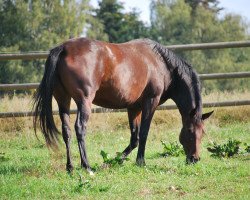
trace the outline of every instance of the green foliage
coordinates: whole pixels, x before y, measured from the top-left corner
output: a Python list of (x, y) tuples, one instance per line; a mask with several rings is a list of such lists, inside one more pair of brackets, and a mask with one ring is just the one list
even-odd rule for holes
[(1, 47), (10, 47), (17, 44), (19, 51), (38, 51), (42, 50), (46, 51), (55, 45), (73, 36), (78, 36), (82, 34), (83, 28), (86, 22), (86, 15), (83, 11), (87, 9), (88, 4), (86, 0), (80, 1), (58, 1), (60, 0), (52, 1), (45, 1), (41, 0), (37, 1), (18, 1), (4, 0), (2, 4), (0, 4), (0, 19), (1, 17), (0, 25), (2, 28), (0, 34), (1, 35), (0, 40)]
[(250, 145), (249, 145), (246, 143), (244, 143), (245, 147), (245, 151), (248, 153), (250, 153)]
[(91, 185), (90, 180), (86, 179), (85, 180), (81, 173), (78, 172), (79, 177), (79, 181), (78, 186), (76, 189), (76, 191), (80, 192), (82, 189), (86, 189), (91, 188)]
[[(66, 0), (62, 1), (57, 0), (55, 1), (34, 0), (30, 1), (22, 1), (2, 0), (0, 6), (0, 53), (15, 52), (42, 51), (47, 51), (54, 46), (73, 36), (76, 37), (81, 35), (86, 24), (87, 15), (84, 11), (88, 8), (88, 1), (84, 0), (78, 1), (70, 1)], [(41, 81), (40, 80), (43, 73), (44, 60), (35, 60), (33, 61), (8, 61), (0, 62), (0, 83), (10, 83), (33, 82)]]
[[(154, 39), (165, 45), (178, 44), (182, 44), (201, 43), (231, 41), (247, 40), (249, 36), (247, 33), (248, 26), (247, 24), (240, 15), (232, 14), (227, 14), (223, 17), (219, 16), (221, 8), (218, 8), (218, 1), (214, 0), (203, 1), (183, 0), (177, 0), (173, 1), (169, 0), (151, 1), (151, 22), (155, 35)], [(193, 51), (183, 52), (177, 52), (180, 56), (185, 58), (199, 73), (215, 73), (224, 72), (249, 71), (249, 49), (242, 49), (239, 48), (235, 49)], [(239, 79), (237, 80), (229, 80), (207, 81), (205, 83), (206, 92), (210, 92), (212, 90), (248, 90), (249, 80)]]
[(164, 151), (161, 155), (164, 156), (172, 156), (177, 157), (181, 155), (184, 155), (184, 152), (183, 147), (176, 142), (172, 142), (168, 143), (168, 144), (163, 141), (161, 141), (162, 145), (163, 145)]
[(218, 13), (222, 8), (220, 8), (218, 7), (219, 1), (217, 0), (185, 0), (185, 4), (186, 2), (192, 9), (192, 15), (196, 16), (196, 11), (199, 6), (202, 6), (203, 8), (212, 12), (214, 12)]
[[(187, 3), (183, 0), (177, 0), (173, 1), (165, 0), (160, 0), (158, 1), (152, 1), (151, 6), (151, 21), (152, 27), (157, 33), (157, 37), (155, 39), (164, 44), (174, 44), (197, 43), (223, 41), (240, 40), (247, 39), (247, 33), (246, 35), (247, 26), (244, 22), (241, 16), (238, 15), (228, 14), (221, 18), (218, 17), (219, 12), (213, 12), (205, 6), (198, 3), (196, 6), (196, 13), (194, 17), (192, 14), (192, 7)], [(210, 55), (210, 60), (214, 52), (210, 51), (203, 53), (208, 56)]]
[(99, 7), (95, 12), (96, 18), (100, 21), (103, 26), (104, 30), (104, 32), (108, 37), (108, 41), (111, 42), (119, 43), (128, 41), (133, 39), (145, 37), (150, 37), (149, 32), (151, 31), (150, 30), (143, 22), (139, 20), (139, 12), (135, 9), (130, 12), (126, 12), (122, 3), (116, 0), (103, 0), (99, 2)]
[[(227, 157), (225, 158), (231, 157), (238, 154), (243, 153), (243, 151), (241, 151), (240, 146), (241, 142), (237, 140), (233, 139), (229, 139), (227, 143), (223, 144), (212, 143), (214, 144), (212, 146), (207, 148), (208, 151), (212, 153), (211, 156), (216, 157)], [(249, 152), (249, 145), (245, 144), (246, 148), (245, 147), (245, 152)]]
[(103, 159), (103, 164), (104, 162), (105, 166), (109, 166), (113, 167), (111, 166), (121, 165), (124, 161), (124, 160), (128, 161), (130, 159), (126, 157), (127, 158), (123, 158), (123, 154), (121, 152), (117, 152), (116, 155), (116, 157), (114, 158), (110, 158), (110, 157), (109, 153), (106, 152), (102, 150), (100, 153), (100, 155), (101, 155)]
[(11, 158), (6, 157), (5, 153), (6, 154), (5, 152), (0, 152), (0, 161), (2, 162), (7, 161)]
[[(94, 14), (93, 14), (89, 15), (89, 16), (87, 20), (88, 26), (86, 33), (88, 38), (99, 40), (106, 41), (108, 41), (108, 36), (104, 31), (104, 25), (100, 22), (102, 21), (98, 20)], [(92, 11), (93, 13), (95, 12), (93, 11)]]
[(160, 1), (152, 1), (151, 6), (151, 19), (152, 29), (157, 33), (155, 39), (161, 43), (164, 44), (175, 44), (188, 43), (190, 40), (191, 33), (190, 32), (192, 21), (190, 13), (191, 13), (191, 8), (186, 4), (182, 1), (166, 1), (162, 0)]

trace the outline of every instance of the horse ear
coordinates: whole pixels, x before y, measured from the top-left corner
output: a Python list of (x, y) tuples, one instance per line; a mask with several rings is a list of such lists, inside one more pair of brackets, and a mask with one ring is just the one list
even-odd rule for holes
[(209, 112), (204, 114), (202, 114), (202, 120), (205, 120), (211, 116), (214, 111)]

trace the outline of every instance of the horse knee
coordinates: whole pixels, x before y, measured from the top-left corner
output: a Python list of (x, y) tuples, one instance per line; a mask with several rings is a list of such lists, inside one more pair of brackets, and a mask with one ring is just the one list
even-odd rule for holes
[(70, 135), (69, 132), (70, 134), (71, 130), (69, 126), (70, 125), (64, 124), (63, 123), (62, 128), (63, 133), (67, 134), (65, 135)]
[(82, 126), (76, 124), (75, 126), (75, 130), (77, 139), (79, 139), (83, 138), (83, 135)]
[(62, 127), (62, 132), (63, 138), (65, 142), (68, 141), (72, 140), (71, 139), (71, 130), (69, 126), (65, 124), (63, 124)]

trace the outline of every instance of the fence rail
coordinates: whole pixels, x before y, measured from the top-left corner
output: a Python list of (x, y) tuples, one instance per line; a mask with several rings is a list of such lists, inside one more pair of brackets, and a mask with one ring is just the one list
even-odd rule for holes
[(199, 76), (201, 80), (208, 80), (221, 79), (242, 78), (249, 78), (250, 76), (250, 71), (248, 72), (239, 72), (223, 73), (218, 73), (204, 74), (200, 74)]
[(0, 84), (0, 91), (2, 90), (6, 91), (15, 90), (25, 90), (36, 89), (39, 85), (39, 83), (25, 83), (21, 84)]
[[(213, 102), (203, 103), (203, 107), (205, 108), (210, 107), (220, 107), (235, 106), (250, 105), (250, 100), (245, 100), (241, 101), (233, 101), (217, 102)], [(34, 116), (34, 113), (32, 112), (7, 112), (5, 113), (0, 113), (0, 118), (4, 118), (21, 117), (29, 117)], [(128, 110), (124, 109), (108, 109), (100, 107), (98, 107), (92, 109), (92, 113), (104, 113), (121, 112), (125, 112)], [(162, 106), (158, 106), (157, 110), (172, 110), (177, 109), (176, 105), (160, 105)], [(77, 112), (77, 110), (72, 110), (71, 109), (70, 114), (76, 114)], [(59, 111), (53, 111), (53, 115), (58, 115), (59, 113)]]
[[(201, 80), (208, 80), (221, 79), (238, 78), (249, 78), (250, 76), (250, 72), (235, 72), (231, 73), (223, 73), (205, 74), (200, 74), (199, 76)], [(15, 90), (25, 90), (36, 89), (39, 85), (39, 83), (25, 83), (21, 84), (0, 84), (0, 91), (2, 90), (6, 91)]]
[[(193, 44), (177, 45), (173, 45), (165, 46), (168, 48), (172, 50), (184, 51), (191, 50), (199, 50), (216, 49), (233, 48), (250, 47), (250, 41), (235, 41), (231, 42), (225, 42), (209, 43)], [(14, 53), (4, 54), (0, 54), (0, 61), (13, 60), (19, 60), (17, 59), (25, 60), (42, 59), (46, 59), (48, 55), (48, 51), (44, 52), (39, 52), (19, 53)]]

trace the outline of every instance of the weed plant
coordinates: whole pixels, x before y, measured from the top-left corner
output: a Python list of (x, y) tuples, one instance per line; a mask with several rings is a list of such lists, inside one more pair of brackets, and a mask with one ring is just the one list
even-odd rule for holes
[(173, 142), (167, 143), (163, 141), (161, 141), (162, 145), (163, 145), (163, 149), (164, 149), (162, 154), (161, 155), (165, 157), (170, 156), (179, 157), (177, 156), (184, 155), (184, 151), (182, 146), (176, 142)]
[(249, 152), (249, 144), (248, 146), (246, 142), (245, 145), (245, 149), (241, 148), (240, 146), (241, 142), (238, 140), (230, 138), (226, 143), (222, 144), (218, 144), (214, 142), (211, 147), (208, 147), (207, 150), (212, 153), (211, 156), (216, 157), (222, 157), (228, 158), (233, 156), (236, 155), (247, 153)]

